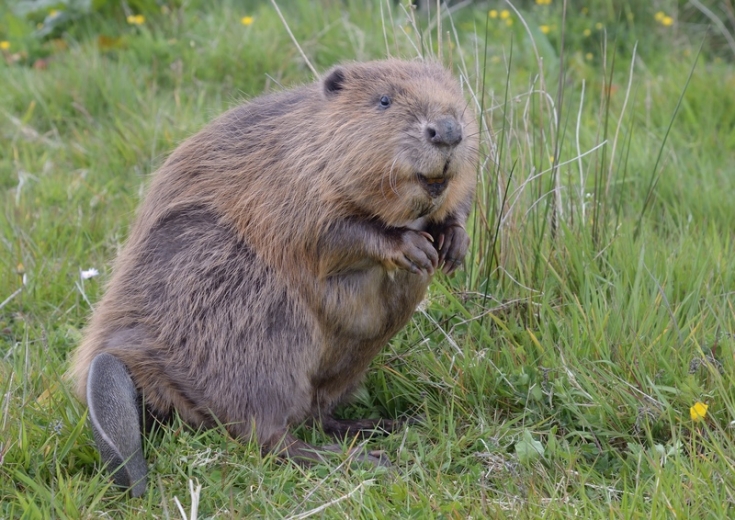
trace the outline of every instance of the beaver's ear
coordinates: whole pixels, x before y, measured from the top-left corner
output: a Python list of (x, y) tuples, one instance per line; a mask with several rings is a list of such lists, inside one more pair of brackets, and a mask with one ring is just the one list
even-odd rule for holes
[(333, 97), (339, 93), (343, 88), (346, 77), (344, 68), (336, 67), (329, 72), (329, 74), (323, 79), (323, 89), (326, 97), (329, 98)]

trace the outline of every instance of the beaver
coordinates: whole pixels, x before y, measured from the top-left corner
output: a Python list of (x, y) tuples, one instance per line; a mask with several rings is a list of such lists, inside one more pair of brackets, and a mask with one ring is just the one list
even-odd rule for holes
[[(69, 369), (79, 397), (87, 403), (96, 445), (115, 482), (137, 496), (144, 492), (147, 469), (141, 448), (141, 419), (146, 413), (161, 421), (176, 411), (193, 428), (223, 425), (235, 439), (255, 438), (263, 450), (305, 463), (321, 460), (323, 452), (339, 449), (333, 445), (318, 449), (294, 437), (288, 427), (311, 421), (337, 437), (378, 428), (388, 432), (402, 424), (396, 420), (337, 420), (333, 409), (351, 395), (379, 350), (408, 322), (438, 268), (449, 274), (462, 265), (470, 240), (464, 226), (474, 200), (478, 151), (478, 126), (455, 78), (440, 63), (392, 60), (336, 65), (319, 82), (253, 99), (228, 111), (178, 146), (154, 175), (125, 244), (116, 259), (106, 291), (93, 313)], [(382, 457), (369, 453), (354, 453), (356, 457), (382, 464)]]

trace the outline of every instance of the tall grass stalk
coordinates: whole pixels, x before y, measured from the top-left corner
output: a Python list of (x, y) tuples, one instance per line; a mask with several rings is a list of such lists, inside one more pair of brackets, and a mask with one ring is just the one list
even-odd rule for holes
[(659, 166), (662, 158), (665, 145), (688, 87), (693, 75), (703, 47), (705, 39), (703, 39), (696, 54), (690, 69), (689, 74), (679, 96), (667, 128), (662, 140), (651, 175), (646, 194), (636, 225), (634, 234), (635, 238), (639, 236), (644, 215), (652, 199), (660, 175)]

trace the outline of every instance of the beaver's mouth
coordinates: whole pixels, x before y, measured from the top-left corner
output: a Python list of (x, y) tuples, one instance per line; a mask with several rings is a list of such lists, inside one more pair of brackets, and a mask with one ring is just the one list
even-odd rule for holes
[(422, 187), (433, 197), (437, 197), (442, 194), (448, 184), (448, 180), (445, 176), (433, 177), (428, 177), (420, 173), (417, 173), (417, 177)]

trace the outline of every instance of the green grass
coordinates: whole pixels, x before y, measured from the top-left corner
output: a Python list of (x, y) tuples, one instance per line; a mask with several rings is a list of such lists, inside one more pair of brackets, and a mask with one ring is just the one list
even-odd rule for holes
[[(705, 28), (684, 9), (671, 27), (654, 21), (656, 10), (677, 14), (669, 3), (622, 2), (623, 16), (602, 0), (569, 12), (563, 26), (561, 4), (519, 3), (528, 31), (514, 12), (512, 25), (486, 14), (501, 3), (462, 9), (442, 20), (442, 58), (464, 77), (468, 98), (482, 118), (483, 144), (476, 211), (471, 218), (472, 254), (463, 273), (434, 281), (425, 305), (375, 362), (364, 387), (343, 413), (348, 416), (422, 414), (426, 423), (369, 443), (392, 457), (395, 473), (334, 462), (306, 470), (262, 456), (254, 444), (237, 444), (220, 431), (194, 432), (179, 424), (155, 432), (145, 444), (151, 472), (147, 495), (128, 500), (101, 471), (83, 406), (72, 397), (63, 376), (93, 304), (100, 298), (112, 259), (123, 242), (149, 176), (177, 144), (227, 107), (268, 90), (313, 79), (270, 4), (219, 4), (207, 9), (196, 3), (149, 16), (141, 27), (128, 26), (122, 13), (91, 13), (65, 26), (61, 44), (0, 28), (0, 39), (11, 41), (0, 62), (0, 303), (14, 294), (0, 309), (0, 518), (130, 516), (181, 517), (175, 498), (188, 512), (193, 499), (188, 480), (201, 485), (198, 517), (350, 518), (439, 517), (725, 518), (735, 515), (735, 448), (731, 423), (735, 418), (735, 202), (735, 73), (720, 34), (713, 34), (697, 56)], [(301, 46), (319, 72), (340, 60), (384, 57), (386, 52), (407, 57), (438, 53), (437, 30), (426, 30), (426, 13), (418, 13), (415, 25), (392, 3), (327, 2), (320, 8), (302, 0), (281, 5)], [(710, 405), (705, 421), (694, 422), (688, 412), (697, 401)], [(81, 280), (81, 269), (99, 268), (99, 277)], [(302, 430), (307, 441), (326, 442), (318, 433)], [(239, 22), (247, 14), (255, 18), (248, 28)]]

